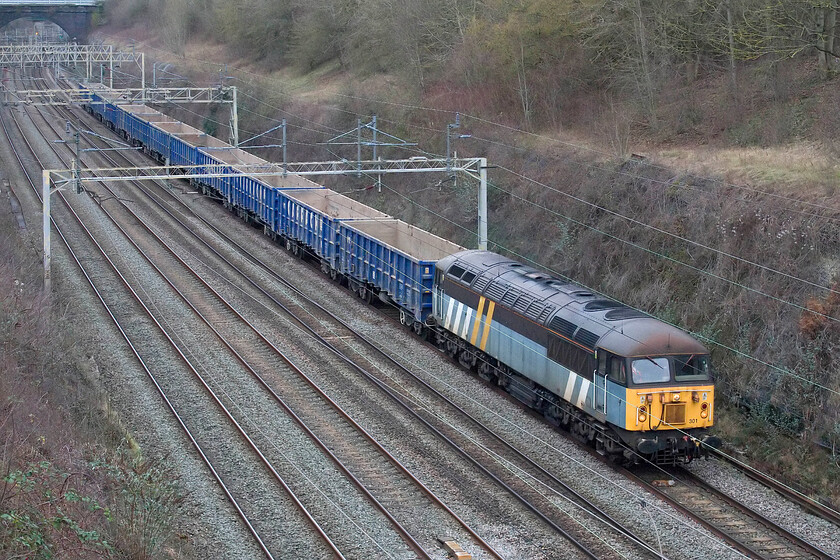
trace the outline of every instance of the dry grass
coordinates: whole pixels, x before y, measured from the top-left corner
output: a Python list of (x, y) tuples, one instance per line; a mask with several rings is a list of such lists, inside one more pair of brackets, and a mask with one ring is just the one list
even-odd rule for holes
[[(0, 403), (0, 558), (56, 558), (79, 560), (117, 558), (158, 558), (174, 529), (182, 498), (179, 484), (171, 469), (154, 460), (148, 461), (130, 451), (122, 452), (125, 441), (121, 427), (105, 411), (105, 397), (83, 372), (87, 358), (81, 354), (83, 345), (73, 329), (62, 328), (69, 320), (64, 314), (74, 303), (61, 300), (57, 292), (49, 302), (41, 292), (41, 268), (18, 231), (4, 194), (0, 201)], [(141, 512), (147, 509), (161, 514), (140, 519)]]
[(675, 169), (684, 169), (695, 175), (720, 177), (727, 182), (738, 185), (751, 186), (779, 194), (793, 194), (807, 197), (820, 198), (833, 195), (840, 178), (840, 164), (834, 154), (820, 144), (802, 142), (797, 144), (764, 148), (715, 148), (692, 146), (681, 148), (653, 149), (648, 152), (655, 161)]

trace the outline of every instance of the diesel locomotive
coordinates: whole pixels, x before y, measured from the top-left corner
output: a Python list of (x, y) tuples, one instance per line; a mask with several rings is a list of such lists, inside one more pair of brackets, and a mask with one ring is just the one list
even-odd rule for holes
[(691, 461), (720, 442), (707, 432), (714, 418), (714, 385), (708, 350), (685, 332), (617, 302), (599, 297), (581, 286), (560, 280), (493, 252), (467, 250), (438, 260), (434, 283), (433, 332), (438, 347), (488, 381), (498, 384), (525, 404), (541, 412), (551, 423), (567, 428), (574, 436), (595, 446), (599, 452), (623, 462), (651, 461), (660, 465)]

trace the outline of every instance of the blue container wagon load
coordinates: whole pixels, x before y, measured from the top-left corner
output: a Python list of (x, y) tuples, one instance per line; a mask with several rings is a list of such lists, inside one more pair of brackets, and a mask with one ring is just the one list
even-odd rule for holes
[(306, 252), (320, 261), (322, 270), (335, 278), (338, 265), (339, 222), (378, 219), (392, 219), (388, 215), (353, 199), (329, 189), (290, 190), (280, 192), (280, 228), (278, 232), (284, 240), (288, 249), (297, 255)]

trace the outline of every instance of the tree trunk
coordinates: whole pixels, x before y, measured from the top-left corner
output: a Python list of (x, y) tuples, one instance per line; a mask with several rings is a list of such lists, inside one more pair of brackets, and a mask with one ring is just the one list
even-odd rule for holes
[(816, 15), (816, 44), (818, 63), (820, 70), (824, 73), (828, 73), (828, 59), (826, 49), (826, 13), (827, 9), (822, 7), (818, 7)]
[(647, 35), (642, 8), (640, 0), (636, 0), (636, 16), (638, 24), (636, 27), (636, 38), (639, 49), (640, 61), (643, 77), (643, 83), (645, 103), (652, 126), (656, 129), (657, 121), (655, 110), (654, 91), (654, 84), (651, 66), (650, 55), (648, 50)]
[(833, 6), (826, 8), (825, 27), (826, 66), (826, 71), (829, 75), (834, 73), (837, 68), (837, 57), (834, 50), (835, 44), (836, 26), (837, 6)]
[(735, 51), (734, 32), (734, 26), (731, 6), (731, 2), (727, 2), (726, 6), (727, 26), (728, 44), (729, 48), (730, 76), (733, 97), (737, 95), (736, 55)]
[(517, 65), (518, 91), (526, 125), (530, 131), (531, 125), (531, 100), (529, 95), (525, 62), (524, 53), (524, 45), (520, 38), (520, 56)]

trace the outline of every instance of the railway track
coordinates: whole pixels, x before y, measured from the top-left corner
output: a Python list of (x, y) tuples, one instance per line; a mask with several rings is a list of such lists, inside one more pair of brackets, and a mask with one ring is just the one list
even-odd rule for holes
[(749, 558), (760, 559), (790, 559), (795, 558), (829, 560), (834, 557), (799, 536), (778, 525), (732, 496), (716, 488), (688, 470), (681, 468), (666, 469), (647, 469), (634, 472), (624, 471), (625, 475), (636, 480), (645, 489), (664, 500), (726, 541), (731, 546)]
[[(234, 248), (228, 259), (244, 256), (258, 267), (260, 274), (241, 270), (227, 277), (226, 283), (232, 284), (262, 274), (283, 285), (283, 289), (266, 288), (265, 281), (245, 299), (264, 298), (262, 305), (267, 308), (279, 309), (318, 339), (321, 348), (349, 364), (365, 379), (406, 410), (415, 409), (419, 420), (431, 430), (446, 436), (448, 447), (465, 461), (470, 462), (496, 484), (519, 496), (518, 500), (549, 525), (567, 525), (574, 515), (583, 515), (586, 521), (571, 521), (580, 527), (595, 517), (615, 534), (608, 538), (630, 541), (641, 556), (659, 556), (652, 546), (646, 544), (619, 523), (573, 494), (550, 469), (531, 462), (491, 430), (466, 414), (454, 410), (454, 403), (440, 400), (434, 389), (409, 367), (399, 363), (399, 357), (387, 352), (374, 357), (360, 350), (360, 346), (378, 347), (375, 343), (309, 299), (305, 292), (277, 272), (276, 268), (252, 255), (240, 244), (227, 237), (226, 242)], [(187, 221), (197, 222), (202, 219), (169, 190), (158, 186), (156, 195), (162, 207), (168, 207), (173, 214), (183, 214)], [(581, 546), (595, 557), (609, 557), (616, 553), (615, 542)], [(197, 239), (210, 233), (214, 237), (227, 236), (205, 220), (201, 228), (206, 231), (191, 233)], [(290, 400), (291, 407), (304, 410), (313, 406), (308, 398)], [(265, 363), (266, 358), (260, 354), (245, 360), (250, 363)], [(349, 446), (342, 449), (340, 437), (335, 444), (341, 453), (348, 454), (353, 450)], [(222, 317), (222, 310), (214, 308), (203, 310), (209, 315)], [(556, 504), (561, 501), (574, 505), (561, 512)], [(244, 336), (238, 331), (231, 331), (226, 338), (232, 339)], [(383, 362), (397, 370), (383, 372)], [(119, 192), (110, 194), (119, 199)], [(560, 534), (569, 532), (564, 528)]]
[(800, 506), (804, 511), (836, 525), (840, 531), (840, 513), (822, 504), (789, 486), (741, 462), (735, 460), (731, 457), (717, 450), (712, 450), (712, 455), (717, 459), (726, 463), (745, 475), (782, 496), (787, 500)]
[[(118, 194), (113, 192), (111, 192), (111, 196), (115, 198), (119, 198)], [(134, 215), (135, 220), (140, 218), (136, 215)], [(356, 445), (351, 446), (355, 448), (359, 447)], [(391, 478), (389, 477), (384, 477), (380, 476), (380, 478)], [(127, 238), (133, 236), (127, 235), (126, 235)], [(593, 556), (589, 556), (591, 557), (595, 557), (594, 554)]]
[[(114, 321), (177, 419), (250, 529), (261, 549), (269, 557), (287, 557), (289, 550), (320, 556), (346, 557), (315, 520), (313, 516), (279, 473), (275, 465), (245, 428), (249, 423), (253, 433), (254, 418), (236, 420), (236, 408), (222, 402), (231, 398), (230, 391), (220, 391), (218, 380), (208, 379), (193, 362), (197, 360), (183, 344), (184, 332), (173, 332), (170, 324), (156, 318), (155, 313), (139, 296), (145, 290), (131, 288), (131, 283), (115, 264), (123, 255), (111, 259), (69, 204), (67, 208), (100, 251), (122, 283), (135, 297), (136, 305), (115, 304), (108, 299), (118, 291), (107, 285), (101, 270), (94, 275), (88, 272), (81, 259), (77, 261)], [(137, 350), (145, 344), (137, 334), (136, 324), (144, 313), (186, 365), (202, 388), (196, 389), (181, 381), (174, 385), (172, 379), (151, 373), (153, 369)], [(232, 450), (238, 456), (249, 456), (246, 450), (232, 443), (237, 441), (236, 431), (246, 442), (282, 489), (263, 486), (256, 492), (247, 488), (265, 476), (256, 460), (231, 462), (225, 460)], [(357, 531), (344, 531), (343, 549), (351, 551), (350, 557), (373, 552), (361, 550), (356, 541), (362, 542)], [(292, 500), (305, 519), (277, 518), (278, 506)], [(214, 403), (228, 422), (202, 414), (203, 422), (189, 421), (200, 416), (188, 409), (212, 409)], [(307, 521), (320, 537), (320, 543), (313, 539), (301, 545), (299, 535), (313, 533), (302, 529)], [(377, 542), (373, 553), (382, 553), (382, 546), (394, 546), (393, 539), (382, 538)], [(144, 278), (144, 289), (152, 288), (151, 278)], [(421, 550), (413, 551), (419, 557), (432, 557)], [(403, 557), (394, 549), (388, 556), (396, 558)], [(287, 535), (295, 535), (296, 543), (290, 544)], [(263, 449), (272, 449), (270, 445), (263, 441)], [(20, 135), (27, 139), (21, 128)], [(33, 148), (33, 156), (38, 157)]]
[[(325, 327), (325, 317), (330, 315), (323, 309), (316, 306), (303, 312), (291, 313), (288, 309), (288, 304), (283, 304), (275, 299), (273, 303), (285, 309), (286, 312), (316, 336), (321, 343), (332, 352), (349, 362), (356, 369), (361, 372), (384, 391), (393, 399), (407, 410), (412, 409), (404, 402), (408, 399), (417, 399), (417, 395), (411, 395), (411, 391), (416, 391), (416, 387), (405, 394), (406, 388), (401, 386), (389, 387), (385, 382), (371, 377), (370, 370), (374, 370), (378, 367), (360, 354), (358, 348), (354, 348), (352, 344), (341, 344), (346, 340), (351, 339), (369, 344), (370, 342), (351, 329), (344, 332), (338, 332), (349, 327), (342, 324), (336, 324), (336, 317), (331, 315), (332, 325)], [(464, 446), (453, 441), (452, 437), (460, 435), (458, 431), (432, 414), (429, 418), (423, 420), (426, 426), (443, 436), (444, 429), (450, 433), (445, 441), (467, 461), (471, 462), (478, 468), (513, 495), (521, 502), (544, 521), (568, 538), (569, 534), (551, 519), (570, 517), (567, 511), (558, 515), (556, 505), (550, 505), (534, 506), (520, 494), (524, 489), (519, 491), (513, 489), (473, 458), (474, 455), (488, 454), (488, 448), (491, 454), (499, 455), (497, 451), (484, 445), (471, 442), (471, 448), (464, 449)], [(537, 474), (514, 479), (519, 482), (520, 489), (523, 485), (521, 481), (526, 480), (524, 486), (532, 485), (530, 494), (534, 495), (533, 486), (540, 487), (541, 500), (549, 502), (559, 496), (567, 496), (571, 493), (569, 488), (563, 488), (563, 494), (558, 493), (557, 488), (562, 485), (556, 477), (552, 478), (550, 474), (544, 471)], [(593, 509), (592, 504), (585, 504), (590, 511), (583, 511), (587, 516), (596, 515), (623, 538), (628, 538), (643, 550), (650, 554), (652, 549), (644, 544), (636, 537), (602, 512)], [(592, 553), (589, 557), (608, 556), (614, 553), (613, 549), (601, 543), (601, 553)], [(492, 436), (496, 441), (491, 445), (500, 446), (500, 438), (484, 427), (487, 434), (483, 437)], [(485, 461), (490, 464), (499, 465), (498, 456)], [(249, 274), (238, 271), (241, 276), (240, 280), (246, 278), (251, 278)], [(581, 498), (578, 496), (571, 499), (579, 501), (575, 508), (580, 509)], [(522, 454), (516, 459), (520, 462), (527, 462)], [(512, 447), (505, 443), (502, 447), (507, 446), (506, 452), (510, 454)], [(530, 469), (539, 471), (536, 464), (532, 462)], [(270, 271), (270, 267), (262, 263), (263, 270)], [(409, 375), (408, 369), (403, 367), (401, 373)], [(513, 463), (508, 463), (506, 469), (513, 469)], [(181, 207), (178, 211), (187, 212), (186, 207)], [(223, 235), (221, 231), (216, 230), (214, 235)], [(299, 299), (303, 294), (298, 290), (296, 294)], [(172, 195), (168, 190), (163, 189), (167, 196)], [(578, 545), (582, 550), (586, 551), (586, 546)], [(238, 251), (243, 251), (242, 246), (236, 246)], [(387, 359), (393, 362), (393, 358), (388, 355)], [(433, 423), (438, 424), (442, 428), (436, 428)], [(543, 511), (549, 511), (551, 515), (546, 515)], [(519, 465), (514, 469), (523, 470)], [(603, 540), (603, 535), (598, 535), (599, 539)], [(173, 197), (169, 202), (179, 199)], [(292, 285), (288, 284), (287, 288), (292, 289)], [(562, 520), (568, 525), (568, 519)], [(419, 418), (419, 414), (413, 413)], [(298, 300), (295, 304), (300, 305)], [(117, 197), (116, 193), (111, 195)], [(441, 398), (439, 394), (436, 398)]]
[[(235, 478), (234, 473), (219, 468), (216, 459), (224, 452), (202, 441), (202, 434), (196, 434), (187, 424), (184, 417), (167, 397), (165, 388), (161, 384), (153, 370), (156, 366), (141, 354), (142, 345), (138, 346), (132, 338), (132, 329), (124, 327), (120, 320), (127, 318), (119, 311), (135, 311), (142, 316), (142, 304), (136, 301), (138, 307), (128, 306), (121, 300), (116, 306), (112, 295), (118, 289), (115, 285), (120, 283), (127, 284), (126, 279), (117, 273), (109, 278), (112, 282), (108, 287), (104, 286), (106, 275), (103, 270), (85, 265), (91, 254), (90, 247), (80, 247), (77, 243), (71, 244), (64, 232), (64, 228), (53, 219), (53, 226), (69, 251), (72, 259), (79, 267), (108, 315), (112, 320), (130, 348), (140, 366), (163, 397), (167, 407), (187, 438), (200, 456), (263, 551), (270, 556), (262, 537), (251, 521), (252, 517), (243, 508), (242, 502), (234, 496), (236, 490), (227, 483)], [(41, 167), (45, 167), (37, 151), (29, 141), (16, 119), (13, 118), (22, 146), (13, 141), (10, 142), (17, 161), (28, 180), (34, 196), (40, 199), (39, 190), (28, 167), (23, 161), (28, 158), (20, 156), (24, 145)], [(60, 191), (56, 194), (64, 203), (67, 212), (77, 218), (77, 225), (82, 223)], [(5, 118), (1, 118), (0, 123), (7, 138), (12, 138)], [(92, 278), (96, 276), (99, 280), (99, 288)], [(80, 233), (74, 232), (74, 238)]]

